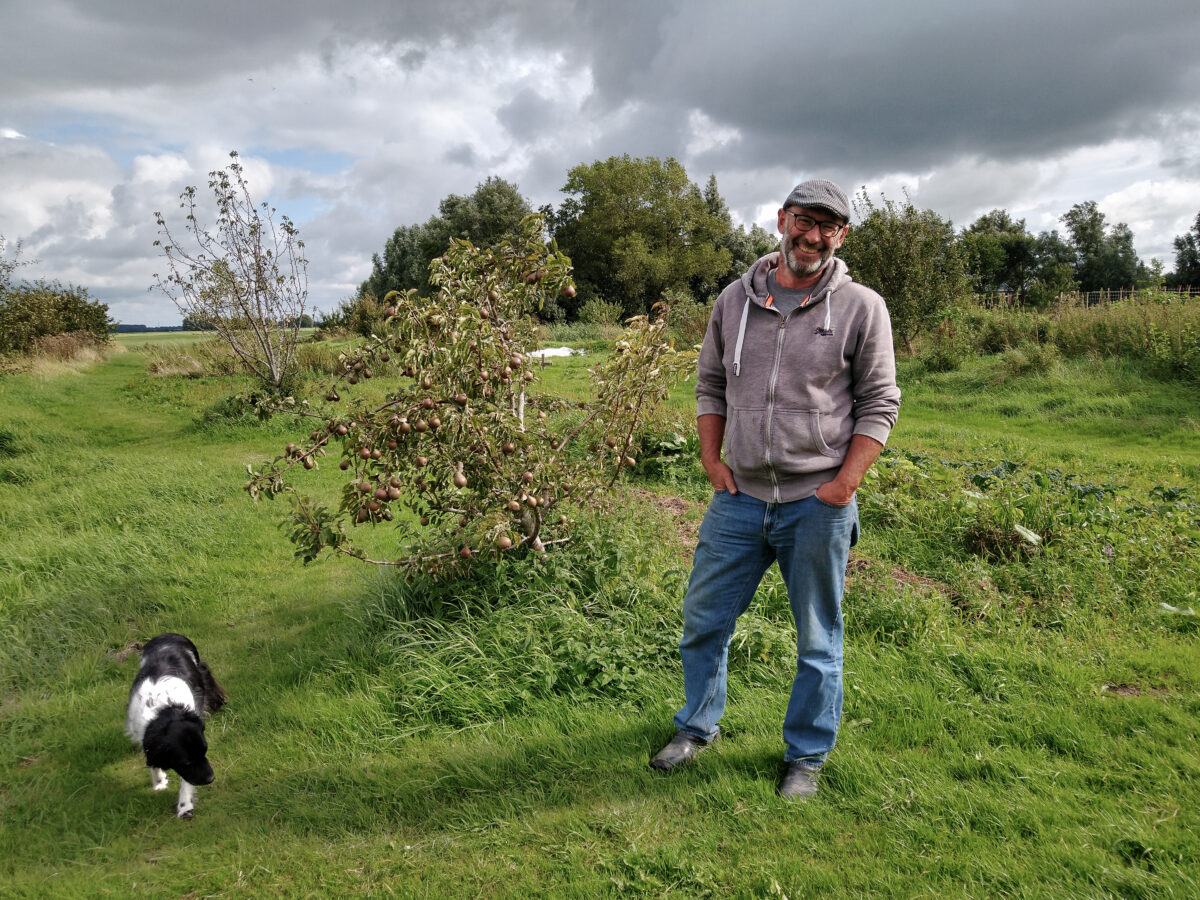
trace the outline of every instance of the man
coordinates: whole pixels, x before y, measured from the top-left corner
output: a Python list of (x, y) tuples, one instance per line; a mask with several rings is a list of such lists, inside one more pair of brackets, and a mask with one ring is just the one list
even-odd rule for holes
[(779, 562), (797, 627), (798, 663), (783, 729), (786, 770), (778, 791), (784, 797), (803, 800), (816, 792), (818, 772), (834, 744), (842, 710), (842, 594), (849, 551), (859, 536), (855, 490), (880, 452), (897, 417), (899, 403), (890, 322), (883, 299), (873, 291), (852, 281), (842, 260), (833, 257), (847, 233), (850, 210), (845, 193), (831, 181), (817, 179), (797, 184), (779, 211), (780, 251), (762, 258), (717, 298), (699, 358), (696, 394), (701, 459), (715, 492), (701, 527), (684, 608), (684, 628), (680, 647), (684, 670), (685, 706), (675, 715), (676, 735), (652, 760), (651, 766), (667, 772), (689, 761), (719, 737), (718, 722), (725, 708), (728, 647), (739, 616), (745, 611), (770, 563)]

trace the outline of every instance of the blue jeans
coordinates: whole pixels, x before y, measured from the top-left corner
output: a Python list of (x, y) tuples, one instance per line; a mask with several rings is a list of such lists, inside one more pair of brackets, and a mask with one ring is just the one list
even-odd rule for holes
[(777, 560), (786, 586), (797, 629), (797, 668), (783, 729), (786, 761), (804, 760), (819, 767), (835, 743), (842, 707), (843, 624), (841, 602), (850, 547), (858, 540), (858, 516), (856, 500), (844, 507), (833, 507), (814, 496), (787, 503), (766, 503), (741, 492), (735, 495), (722, 491), (714, 495), (702, 523), (684, 607), (684, 628), (680, 648), (684, 671), (685, 705), (675, 716), (676, 727), (708, 741), (714, 737), (726, 703), (727, 656), (736, 621), (747, 608), (770, 564)]

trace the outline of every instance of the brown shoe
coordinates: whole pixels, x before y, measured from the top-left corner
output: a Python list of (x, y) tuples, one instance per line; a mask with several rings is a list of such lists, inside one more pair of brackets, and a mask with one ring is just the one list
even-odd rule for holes
[(817, 780), (819, 769), (802, 759), (788, 764), (788, 768), (778, 788), (778, 793), (782, 798), (791, 800), (804, 801), (815, 795), (818, 789)]
[(719, 728), (712, 740), (706, 741), (683, 730), (678, 730), (672, 739), (650, 762), (651, 767), (666, 772), (692, 760), (700, 752), (720, 738)]

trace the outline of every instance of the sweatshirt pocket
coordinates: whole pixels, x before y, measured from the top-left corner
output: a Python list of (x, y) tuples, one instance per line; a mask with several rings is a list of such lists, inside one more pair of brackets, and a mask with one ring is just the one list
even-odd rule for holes
[(783, 467), (793, 466), (802, 471), (807, 469), (803, 461), (814, 456), (837, 458), (838, 454), (829, 447), (822, 430), (820, 410), (816, 409), (807, 410), (775, 409), (771, 425), (772, 458)]
[(736, 472), (750, 473), (763, 471), (766, 467), (766, 408), (742, 408), (728, 407), (727, 412), (727, 420), (725, 434), (725, 451), (726, 463)]

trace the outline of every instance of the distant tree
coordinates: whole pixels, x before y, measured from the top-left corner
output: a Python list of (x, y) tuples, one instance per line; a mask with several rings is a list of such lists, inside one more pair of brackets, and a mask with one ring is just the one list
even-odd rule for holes
[(465, 239), (482, 248), (493, 246), (516, 231), (532, 209), (516, 185), (491, 175), (468, 196), (450, 194), (439, 203), (439, 213), (421, 225), (400, 225), (387, 241), (382, 255), (377, 254), (372, 257), (372, 272), (359, 288), (359, 297), (370, 295), (381, 299), (391, 291), (416, 290), (424, 296), (432, 292), (429, 269), (430, 263), (445, 253), (452, 238)]
[(729, 270), (719, 282), (722, 287), (739, 278), (757, 259), (779, 249), (780, 236), (767, 230), (755, 222), (748, 231), (742, 226), (731, 228), (722, 241), (722, 246), (729, 251), (731, 259)]
[(1070, 264), (1060, 262), (1049, 264), (1041, 270), (1038, 277), (1031, 285), (1026, 297), (1027, 305), (1040, 309), (1051, 305), (1064, 294), (1078, 290), (1078, 284), (1074, 278), (1074, 270)]
[(1064, 240), (1056, 230), (1039, 233), (1034, 242), (1033, 278), (1025, 297), (1025, 303), (1036, 308), (1043, 308), (1054, 302), (1062, 294), (1080, 289), (1075, 277), (1076, 254), (1070, 243)]
[(188, 314), (183, 317), (182, 326), (182, 330), (187, 331), (211, 331), (216, 328), (211, 322), (196, 314)]
[(876, 205), (864, 190), (855, 198), (854, 207), (861, 222), (851, 227), (839, 254), (847, 263), (854, 279), (881, 293), (888, 306), (894, 332), (911, 354), (913, 339), (940, 323), (950, 308), (970, 294), (970, 282), (965, 273), (952, 223), (930, 210), (917, 208), (907, 197), (903, 204), (881, 197), (881, 205)]
[(729, 232), (728, 214), (716, 190), (715, 179), (710, 178), (707, 195), (689, 180), (683, 166), (674, 159), (635, 159), (626, 155), (572, 168), (562, 192), (569, 195), (552, 218), (551, 229), (558, 246), (571, 257), (579, 290), (578, 304), (595, 298), (620, 303), (627, 315), (646, 314), (667, 290), (685, 289), (702, 297), (715, 293), (730, 268), (731, 254), (722, 244)]
[(731, 282), (739, 278), (757, 259), (779, 248), (779, 235), (767, 231), (755, 222), (748, 232), (744, 226), (734, 227), (726, 204), (719, 192), (715, 175), (711, 175), (703, 192), (704, 202), (713, 220), (713, 226), (719, 235), (716, 242), (720, 248), (728, 251), (730, 260), (729, 268), (708, 285), (702, 286), (696, 293), (701, 300), (709, 299)]
[(1119, 223), (1109, 229), (1103, 214), (1093, 200), (1074, 205), (1061, 219), (1068, 231), (1075, 258), (1073, 263), (1075, 278), (1081, 289), (1086, 291), (1127, 288), (1133, 286), (1139, 278), (1139, 261), (1133, 246), (1133, 233), (1125, 223)]
[(424, 225), (403, 225), (396, 228), (391, 237), (387, 240), (382, 254), (374, 254), (372, 258), (372, 272), (359, 288), (359, 296), (384, 297), (389, 291), (420, 290), (427, 288), (426, 278), (428, 262), (424, 258), (421, 248)]
[(1176, 257), (1175, 270), (1168, 282), (1174, 287), (1193, 287), (1200, 288), (1200, 213), (1197, 213), (1192, 228), (1182, 236), (1175, 236), (1173, 244)]
[(1035, 240), (1034, 253), (1035, 278), (1041, 279), (1060, 265), (1064, 264), (1073, 267), (1075, 259), (1075, 253), (1071, 245), (1060, 236), (1057, 230), (1053, 230), (1046, 232), (1041, 232)]
[(478, 247), (485, 248), (496, 245), (519, 230), (522, 222), (532, 211), (529, 203), (520, 193), (517, 185), (495, 176), (489, 176), (470, 196), (448, 195), (439, 205), (440, 218), (446, 230), (446, 238), (439, 248), (439, 255), (445, 252), (451, 238), (466, 238)]
[(1027, 289), (1034, 275), (1035, 253), (1035, 238), (1027, 232), (1024, 220), (1013, 220), (1006, 210), (996, 209), (981, 216), (963, 231), (959, 238), (960, 250), (974, 291), (978, 293), (996, 292), (1005, 289), (1015, 294), (1019, 300)]
[(188, 186), (180, 196), (180, 207), (185, 211), (184, 230), (191, 238), (186, 245), (175, 237), (162, 214), (155, 213), (161, 239), (154, 241), (165, 253), (169, 273), (165, 278), (155, 275), (156, 287), (172, 300), (184, 315), (211, 323), (239, 359), (273, 393), (283, 392), (292, 373), (295, 349), (307, 295), (307, 265), (298, 231), (286, 215), (275, 221), (275, 209), (265, 203), (255, 206), (236, 152), (228, 169), (211, 171), (209, 183), (218, 207), (214, 231), (202, 225), (197, 217), (196, 188)]

